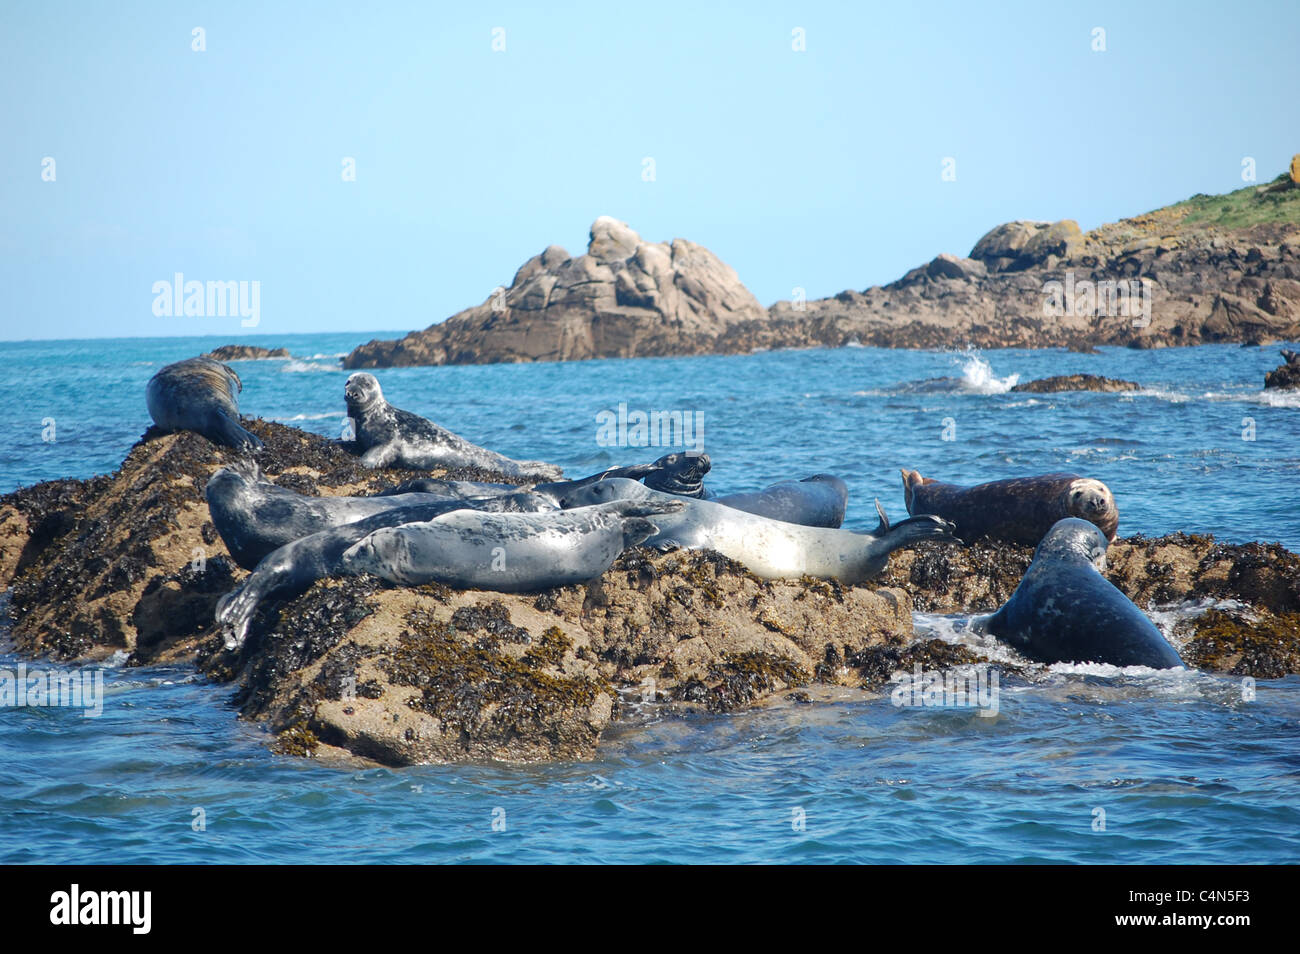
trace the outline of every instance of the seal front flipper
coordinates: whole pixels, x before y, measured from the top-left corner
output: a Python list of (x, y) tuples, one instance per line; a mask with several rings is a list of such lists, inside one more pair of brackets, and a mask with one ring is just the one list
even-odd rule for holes
[(388, 466), (397, 455), (393, 444), (374, 446), (361, 455), (360, 462), (364, 467), (371, 469), (378, 469)]

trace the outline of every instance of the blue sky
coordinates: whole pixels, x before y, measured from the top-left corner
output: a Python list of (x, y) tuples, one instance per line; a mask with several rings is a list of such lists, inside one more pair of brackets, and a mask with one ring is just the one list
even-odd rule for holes
[[(683, 236), (713, 249), (766, 305), (802, 286), (812, 298), (889, 281), (942, 251), (963, 254), (992, 225), (1015, 218), (1076, 218), (1084, 229), (1199, 193), (1240, 189), (1242, 157), (1255, 157), (1261, 182), (1281, 172), (1300, 143), (1300, 3), (1188, 3), (1006, 4), (993, 13), (976, 4), (759, 3), (549, 4), (353, 3), (6, 3), (0, 16), (0, 282), (5, 290), (0, 338), (270, 333), (418, 328), (482, 301), (526, 259), (552, 242), (581, 253), (593, 218), (613, 214), (653, 242)], [(260, 325), (244, 330), (235, 318), (155, 316), (153, 284), (178, 272), (193, 280), (260, 281)], [(943, 158), (956, 159), (956, 181), (941, 181)], [(356, 161), (356, 182), (342, 181), (343, 157)], [(55, 159), (55, 181), (41, 179), (44, 157)], [(1105, 29), (1105, 52), (1091, 49), (1096, 26)], [(792, 50), (793, 29), (804, 29), (806, 51)], [(203, 27), (206, 51), (192, 50), (195, 27)], [(504, 28), (505, 51), (492, 50), (495, 27)], [(655, 181), (641, 177), (645, 157), (655, 161)]]

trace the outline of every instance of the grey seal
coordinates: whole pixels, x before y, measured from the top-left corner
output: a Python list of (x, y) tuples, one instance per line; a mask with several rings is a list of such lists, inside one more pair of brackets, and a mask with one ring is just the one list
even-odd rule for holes
[(461, 588), (476, 588), (504, 592), (531, 592), (588, 581), (604, 572), (623, 551), (659, 533), (655, 521), (686, 504), (670, 497), (665, 501), (613, 500), (605, 504), (566, 511), (542, 513), (492, 513), (457, 510), (427, 521), (374, 531), (342, 553), (341, 564), (344, 573), (368, 572), (402, 586), (438, 582)]
[(797, 578), (805, 575), (852, 584), (868, 580), (883, 571), (892, 552), (924, 540), (951, 541), (952, 524), (932, 515), (913, 517), (892, 526), (878, 502), (879, 525), (870, 533), (802, 526), (741, 511), (712, 501), (672, 497), (626, 479), (612, 479), (593, 483), (560, 500), (565, 509), (601, 504), (618, 498), (652, 504), (681, 498), (685, 505), (681, 511), (656, 518), (661, 531), (646, 540), (646, 545), (664, 548), (712, 549), (741, 563), (758, 576), (770, 579)]
[(902, 473), (906, 506), (910, 514), (935, 514), (956, 524), (956, 535), (967, 543), (983, 537), (1002, 542), (1036, 545), (1057, 521), (1069, 517), (1081, 518), (1099, 527), (1110, 541), (1117, 533), (1119, 515), (1111, 490), (1103, 482), (1071, 473), (1058, 473), (993, 481), (966, 488), (922, 477), (918, 472), (904, 469)]
[(399, 467), (421, 470), (448, 468), (477, 467), (517, 478), (537, 480), (554, 480), (562, 477), (562, 468), (539, 461), (518, 461), (474, 444), (421, 416), (393, 406), (386, 401), (376, 377), (364, 371), (350, 375), (345, 385), (345, 397), (348, 413), (355, 423), (356, 441), (362, 450), (361, 463), (368, 468)]
[(1066, 518), (1055, 524), (1037, 546), (1032, 563), (1012, 596), (995, 614), (976, 624), (1024, 655), (1040, 662), (1108, 663), (1117, 666), (1145, 666), (1157, 669), (1184, 667), (1183, 660), (1146, 615), (1118, 589), (1102, 576), (1108, 543), (1104, 534), (1092, 524), (1079, 518)]
[[(436, 477), (417, 477), (380, 492), (380, 497), (401, 494), (435, 494), (463, 499), (494, 494), (511, 494), (518, 490), (526, 490), (554, 501), (557, 509), (561, 497), (589, 484), (613, 477), (628, 477), (631, 481), (649, 477), (662, 477), (664, 481), (672, 482), (680, 474), (696, 472), (697, 464), (685, 460), (685, 454), (668, 454), (649, 464), (633, 464), (628, 467), (612, 467), (569, 481), (548, 481), (544, 483), (524, 483), (520, 485), (482, 481), (451, 481)], [(706, 455), (704, 472), (708, 472), (708, 459)]]
[(261, 440), (241, 426), (237, 398), (243, 384), (234, 370), (221, 362), (205, 357), (196, 357), (167, 365), (153, 375), (146, 387), (146, 402), (150, 415), (157, 426), (165, 431), (193, 430), (214, 442), (242, 451), (252, 451), (262, 447)]
[[(253, 569), (268, 554), (290, 542), (323, 530), (348, 524), (381, 512), (422, 504), (438, 504), (461, 498), (414, 493), (380, 497), (332, 496), (311, 497), (280, 487), (266, 480), (255, 463), (246, 459), (217, 471), (207, 482), (205, 494), (213, 523), (235, 562), (245, 569)], [(506, 495), (512, 505), (539, 511), (557, 508), (551, 501), (536, 495)]]
[(841, 528), (846, 513), (848, 489), (843, 480), (830, 474), (817, 474), (803, 479), (777, 482), (760, 491), (717, 496), (711, 499), (716, 503), (768, 518), (812, 527)]
[(268, 598), (289, 599), (304, 592), (318, 579), (343, 573), (342, 555), (348, 548), (378, 529), (426, 521), (458, 509), (479, 509), (502, 512), (529, 505), (527, 499), (512, 499), (512, 495), (506, 494), (486, 498), (465, 500), (455, 499), (407, 505), (379, 512), (351, 523), (319, 531), (289, 542), (265, 556), (246, 579), (217, 603), (215, 618), (225, 632), (227, 648), (236, 649), (244, 643), (251, 622), (259, 606)]
[(713, 499), (713, 493), (703, 485), (703, 478), (711, 471), (711, 459), (707, 453), (687, 452), (668, 453), (654, 462), (655, 471), (643, 477), (646, 486), (656, 491), (700, 499)]

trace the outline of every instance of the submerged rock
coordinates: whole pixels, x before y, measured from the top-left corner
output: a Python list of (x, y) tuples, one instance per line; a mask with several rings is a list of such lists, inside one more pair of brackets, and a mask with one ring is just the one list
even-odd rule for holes
[(1073, 391), (1124, 392), (1140, 390), (1141, 386), (1134, 382), (1085, 373), (1055, 376), (1022, 383), (1013, 386), (1010, 390), (1014, 392), (1035, 393), (1055, 393)]

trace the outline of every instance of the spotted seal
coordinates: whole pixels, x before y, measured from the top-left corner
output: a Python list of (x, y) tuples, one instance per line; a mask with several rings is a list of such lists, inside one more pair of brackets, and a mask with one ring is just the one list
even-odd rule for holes
[(530, 592), (584, 582), (602, 574), (626, 548), (637, 545), (659, 532), (655, 522), (686, 505), (681, 499), (669, 498), (663, 501), (614, 500), (601, 505), (548, 513), (491, 513), (459, 509), (424, 522), (376, 530), (346, 550), (340, 561), (345, 573), (369, 572), (401, 586), (438, 582), (461, 588), (477, 588), (505, 592)]
[(561, 468), (539, 461), (518, 461), (474, 444), (421, 416), (393, 406), (386, 401), (376, 377), (364, 371), (350, 375), (345, 385), (345, 399), (348, 413), (354, 422), (357, 445), (362, 449), (361, 463), (368, 468), (401, 467), (420, 470), (477, 467), (512, 477), (535, 480), (555, 480), (563, 476)]
[[(323, 530), (351, 523), (378, 513), (419, 504), (438, 504), (461, 498), (414, 493), (380, 497), (332, 496), (307, 496), (278, 486), (266, 479), (253, 461), (246, 459), (217, 471), (207, 482), (205, 494), (213, 523), (235, 562), (246, 569), (253, 569), (268, 554), (290, 542)], [(556, 509), (555, 504), (539, 495), (508, 495), (512, 505), (537, 511)]]
[(970, 487), (962, 487), (922, 477), (918, 472), (904, 469), (902, 473), (906, 508), (911, 515), (933, 514), (955, 523), (957, 537), (968, 542), (984, 537), (1001, 542), (1036, 545), (1056, 522), (1067, 517), (1077, 517), (1093, 523), (1112, 541), (1115, 536), (1120, 518), (1112, 493), (1102, 482), (1070, 473), (1054, 473), (1038, 476), (993, 481)]
[(868, 580), (883, 571), (893, 550), (906, 548), (922, 540), (951, 541), (952, 525), (939, 517), (928, 515), (916, 516), (892, 525), (877, 501), (879, 524), (871, 533), (805, 526), (774, 520), (710, 501), (678, 498), (658, 492), (629, 479), (611, 479), (591, 484), (560, 500), (564, 508), (584, 507), (620, 499), (651, 503), (682, 499), (685, 509), (655, 519), (661, 530), (646, 541), (647, 546), (712, 549), (739, 562), (759, 576), (770, 579), (797, 578), (805, 575), (852, 584)]
[(247, 578), (218, 602), (215, 618), (225, 632), (227, 648), (235, 649), (242, 645), (258, 607), (269, 598), (288, 599), (303, 593), (317, 580), (343, 572), (341, 559), (344, 551), (378, 529), (431, 520), (453, 510), (472, 509), (500, 512), (525, 509), (529, 504), (526, 493), (516, 497), (505, 494), (478, 499), (455, 499), (409, 504), (382, 511), (344, 525), (321, 530), (284, 544), (261, 559)]

